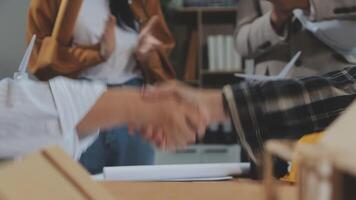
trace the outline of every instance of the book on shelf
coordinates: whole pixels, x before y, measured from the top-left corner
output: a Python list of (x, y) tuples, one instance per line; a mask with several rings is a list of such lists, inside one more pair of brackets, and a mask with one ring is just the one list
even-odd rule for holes
[(217, 54), (215, 50), (216, 50), (216, 45), (215, 43), (216, 41), (214, 36), (208, 36), (208, 58), (209, 66), (209, 70), (215, 71), (215, 67), (217, 66), (217, 61), (216, 56), (217, 58), (216, 54)]
[(216, 36), (216, 40), (217, 60), (217, 64), (216, 68), (218, 71), (222, 71), (224, 70), (226, 65), (225, 64), (226, 58), (225, 60), (225, 55), (224, 40), (224, 36), (222, 35), (218, 35)]
[(241, 56), (237, 53), (234, 47), (234, 40), (232, 35), (211, 35), (207, 37), (208, 55), (208, 61), (209, 71), (212, 72), (220, 71), (221, 72), (235, 72), (242, 71), (242, 60)]
[(226, 66), (226, 70), (230, 70), (233, 68), (231, 67), (235, 65), (235, 59), (233, 58), (234, 54), (233, 43), (233, 37), (231, 36), (228, 36), (224, 37), (224, 44), (225, 52), (223, 52), (227, 55), (225, 56), (226, 60), (225, 65)]

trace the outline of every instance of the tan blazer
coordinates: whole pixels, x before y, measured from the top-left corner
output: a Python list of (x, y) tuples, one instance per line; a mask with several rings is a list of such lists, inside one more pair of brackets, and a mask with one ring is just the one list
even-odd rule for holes
[[(272, 27), (270, 19), (272, 7), (270, 2), (262, 0), (240, 0), (239, 5), (239, 10), (238, 27), (235, 35), (236, 47), (240, 54), (246, 57), (255, 58), (258, 63), (257, 68), (257, 73), (264, 73), (268, 67), (270, 74), (276, 74), (286, 62), (290, 60), (294, 54), (300, 50), (304, 53), (298, 63), (301, 67), (297, 67), (292, 76), (299, 76), (319, 74), (342, 68), (349, 64), (342, 58), (316, 38), (309, 32), (304, 29), (296, 19), (292, 19), (286, 28), (284, 37), (277, 35)], [(356, 2), (352, 0), (346, 0), (342, 1), (336, 0), (309, 0), (315, 11), (315, 15), (311, 16), (312, 20), (321, 20), (335, 18), (351, 18), (356, 16)]]
[[(84, 70), (105, 61), (100, 53), (100, 44), (89, 46), (73, 46), (71, 41), (61, 40), (56, 39), (52, 34), (58, 13), (62, 0), (32, 0), (29, 9), (26, 37), (27, 42), (29, 42), (33, 34), (37, 35), (38, 39), (34, 48), (34, 51), (31, 57), (29, 70), (37, 77), (41, 80), (47, 80), (59, 75), (75, 78)], [(147, 82), (162, 81), (175, 78), (175, 72), (168, 58), (171, 51), (175, 45), (174, 39), (164, 19), (159, 0), (132, 0), (130, 6), (142, 29), (151, 17), (155, 15), (159, 16), (159, 25), (155, 27), (153, 34), (163, 43), (156, 51), (152, 52), (144, 63), (139, 63), (141, 69)], [(63, 23), (61, 29), (61, 35), (72, 37), (76, 18), (79, 10), (68, 15), (74, 18), (67, 23)], [(82, 0), (72, 0), (80, 2)]]

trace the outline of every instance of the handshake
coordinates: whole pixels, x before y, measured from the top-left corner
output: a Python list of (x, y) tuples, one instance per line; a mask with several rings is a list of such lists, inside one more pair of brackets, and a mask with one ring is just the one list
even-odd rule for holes
[(158, 86), (146, 88), (141, 95), (141, 101), (137, 105), (131, 104), (132, 108), (131, 116), (128, 122), (130, 132), (134, 133), (136, 130), (140, 130), (141, 135), (157, 147), (166, 150), (172, 150), (185, 148), (189, 144), (195, 143), (197, 139), (204, 137), (205, 132), (208, 125), (214, 122), (223, 122), (228, 119), (224, 111), (222, 93), (218, 90), (211, 90), (195, 89), (177, 82), (173, 81)]

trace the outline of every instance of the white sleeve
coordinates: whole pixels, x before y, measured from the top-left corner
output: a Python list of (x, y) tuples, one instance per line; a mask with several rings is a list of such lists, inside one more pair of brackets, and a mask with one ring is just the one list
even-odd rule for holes
[(38, 82), (27, 80), (15, 81), (11, 79), (5, 79), (0, 81), (0, 159), (8, 158), (9, 159), (22, 156), (37, 151), (50, 145), (55, 145), (60, 143), (62, 136), (60, 125), (58, 123), (58, 116), (56, 108), (54, 104), (52, 95), (48, 84), (43, 82)]
[(76, 159), (79, 159), (82, 152), (86, 150), (94, 141), (97, 137), (99, 130), (96, 132), (84, 138), (79, 138), (76, 129), (77, 124), (81, 121), (94, 105), (97, 101), (103, 94), (106, 90), (106, 85), (97, 82), (81, 81), (77, 81), (61, 77), (50, 80), (50, 86), (59, 115), (60, 124), (63, 130), (64, 145), (68, 148), (69, 152), (73, 152), (72, 156)]
[(9, 79), (0, 80), (0, 159), (19, 157), (29, 154), (51, 145), (59, 145), (75, 159), (79, 159), (81, 154), (95, 139), (97, 134), (95, 133), (88, 137), (84, 138), (78, 138), (76, 127), (78, 123), (92, 107), (106, 89), (104, 85), (97, 83), (84, 82), (71, 80), (63, 78), (56, 78), (49, 83), (26, 80), (16, 81)]

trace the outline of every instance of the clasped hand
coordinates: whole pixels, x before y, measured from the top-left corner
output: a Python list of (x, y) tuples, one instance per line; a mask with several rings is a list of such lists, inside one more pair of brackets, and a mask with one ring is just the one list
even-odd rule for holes
[(143, 100), (148, 104), (147, 109), (151, 109), (150, 120), (144, 123), (146, 125), (138, 127), (138, 124), (132, 123), (129, 126), (132, 132), (139, 128), (142, 136), (160, 148), (167, 150), (173, 150), (185, 148), (189, 144), (195, 143), (197, 139), (204, 137), (207, 126), (213, 122), (222, 122), (227, 119), (222, 104), (222, 97), (220, 91), (195, 89), (173, 81), (153, 88), (145, 89), (143, 93)]
[(207, 125), (207, 116), (202, 108), (197, 103), (189, 101), (184, 101), (172, 92), (162, 93), (158, 93), (158, 90), (146, 89), (141, 96), (144, 105), (141, 109), (138, 117), (129, 122), (129, 132), (133, 133), (138, 129), (143, 137), (161, 149), (169, 150), (184, 149), (187, 145), (195, 143), (198, 138), (202, 138), (204, 136)]

